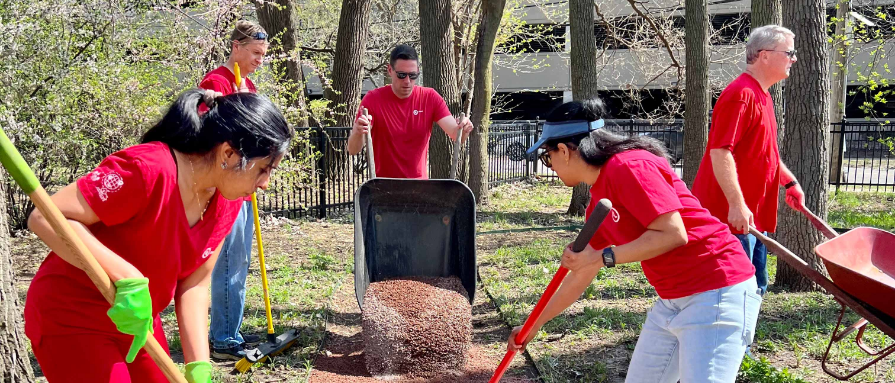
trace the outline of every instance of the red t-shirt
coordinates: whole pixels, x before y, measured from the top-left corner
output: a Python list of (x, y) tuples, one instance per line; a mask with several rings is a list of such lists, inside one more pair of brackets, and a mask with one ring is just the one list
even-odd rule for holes
[(633, 150), (614, 155), (603, 167), (597, 180), (590, 190), (592, 198), (586, 212), (589, 217), (599, 199), (606, 198), (612, 202), (613, 210), (600, 227), (589, 243), (593, 248), (599, 251), (611, 245), (624, 245), (640, 237), (657, 217), (668, 212), (676, 211), (680, 213), (688, 235), (688, 243), (669, 252), (641, 262), (644, 274), (662, 299), (674, 299), (729, 286), (742, 282), (753, 276), (755, 271), (740, 243), (730, 232), (728, 228), (701, 206), (677, 175), (666, 160), (643, 150)]
[(753, 214), (756, 228), (760, 231), (775, 232), (777, 223), (780, 157), (777, 141), (777, 126), (774, 108), (770, 94), (764, 91), (753, 77), (744, 73), (732, 82), (721, 94), (714, 108), (706, 151), (702, 160), (695, 179), (692, 192), (709, 211), (723, 222), (728, 224), (729, 204), (714, 174), (709, 150), (723, 148), (731, 151), (736, 165), (738, 180), (746, 205)]
[(434, 89), (415, 85), (411, 96), (405, 99), (398, 98), (392, 90), (390, 84), (368, 92), (363, 98), (356, 116), (360, 116), (365, 106), (373, 119), (371, 133), (376, 164), (376, 173), (378, 177), (428, 179), (427, 169), (428, 147), (433, 123), (451, 114), (444, 100)]
[[(226, 200), (216, 191), (202, 220), (189, 228), (177, 182), (177, 166), (167, 145), (155, 142), (130, 147), (109, 156), (94, 170), (77, 181), (78, 189), (101, 221), (88, 227), (99, 241), (138, 269), (149, 281), (153, 315), (156, 316), (172, 302), (178, 282), (189, 276), (207, 260), (229, 232), (238, 214), (241, 202)], [(110, 306), (84, 272), (51, 252), (41, 265), (29, 288), (25, 308), (26, 327), (30, 335), (58, 335), (78, 333), (101, 333), (121, 335), (106, 314)]]
[[(207, 89), (222, 93), (225, 96), (235, 92), (235, 74), (226, 67), (225, 66), (221, 66), (206, 74), (202, 81), (200, 82), (199, 87), (203, 89)], [(253, 82), (247, 77), (244, 80), (249, 91), (253, 93), (257, 93), (257, 90)], [(200, 113), (205, 113), (208, 109), (204, 104), (200, 104), (199, 109)]]

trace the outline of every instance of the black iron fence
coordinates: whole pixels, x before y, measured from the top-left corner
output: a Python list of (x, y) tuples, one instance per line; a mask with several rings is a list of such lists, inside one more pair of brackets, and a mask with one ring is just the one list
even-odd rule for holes
[[(831, 152), (829, 185), (844, 190), (895, 191), (895, 124), (861, 120), (846, 120), (831, 124)], [(531, 145), (539, 134), (543, 122), (533, 121), (496, 121), (491, 128), (489, 150), (491, 152), (489, 182), (495, 184), (526, 178), (555, 178), (555, 173), (541, 165), (534, 156), (524, 156), (524, 149)], [(680, 176), (684, 144), (682, 120), (659, 121), (629, 120), (607, 120), (606, 128), (624, 135), (641, 135), (655, 138), (664, 143), (672, 159), (672, 165)]]
[[(544, 121), (522, 120), (524, 121), (493, 121), (490, 129), (488, 149), (489, 157), (489, 184), (493, 185), (528, 178), (556, 178), (556, 173), (540, 164), (535, 155), (526, 155), (526, 150), (537, 140)], [(636, 120), (607, 120), (605, 128), (621, 134), (648, 136), (659, 140), (665, 144), (672, 159), (672, 164), (679, 173), (681, 168), (681, 159), (683, 155), (683, 120), (654, 121)]]
[[(298, 217), (303, 216), (324, 217), (328, 214), (353, 208), (354, 191), (367, 179), (367, 163), (364, 155), (349, 156), (346, 149), (350, 128), (330, 128), (300, 128), (296, 131), (304, 138), (291, 149), (291, 160), (274, 177), (268, 190), (259, 193), (259, 202), (261, 210), (279, 216)], [(857, 190), (895, 191), (895, 157), (890, 139), (895, 141), (895, 124), (864, 121), (845, 121), (832, 124), (830, 184), (838, 189)], [(543, 121), (492, 121), (487, 148), (488, 153), (489, 185), (494, 185), (526, 179), (548, 179), (557, 177), (554, 172), (540, 164), (535, 155), (527, 155), (525, 150), (537, 140)], [(637, 120), (607, 120), (606, 128), (624, 135), (641, 135), (656, 138), (665, 144), (672, 158), (672, 165), (680, 174), (683, 149), (683, 122), (679, 120), (656, 122)], [(23, 200), (28, 198), (19, 192), (8, 194), (10, 207), (15, 207), (16, 196)]]
[(843, 189), (848, 190), (866, 189), (884, 191), (895, 190), (895, 136), (895, 123), (882, 124), (870, 121), (845, 121), (831, 124), (831, 165), (830, 184), (835, 186), (837, 190)]
[[(293, 154), (316, 157), (301, 170), (280, 173), (275, 177), (270, 190), (260, 195), (261, 209), (277, 215), (325, 217), (329, 212), (352, 208), (354, 190), (367, 179), (366, 161), (364, 155), (348, 156), (345, 151), (350, 128), (304, 128), (300, 133), (308, 135), (307, 145), (293, 147)], [(832, 125), (832, 144), (840, 147), (831, 158), (830, 185), (846, 189), (895, 190), (895, 157), (886, 139), (895, 139), (895, 124), (864, 121), (843, 121)], [(519, 120), (515, 121), (492, 121), (487, 148), (488, 153), (489, 185), (495, 185), (527, 179), (548, 179), (557, 177), (553, 171), (539, 163), (535, 155), (527, 155), (526, 151), (539, 136), (544, 121)], [(664, 143), (670, 154), (672, 165), (680, 175), (684, 145), (682, 120), (655, 121), (637, 120), (606, 120), (606, 129), (625, 135), (638, 135), (652, 137)]]

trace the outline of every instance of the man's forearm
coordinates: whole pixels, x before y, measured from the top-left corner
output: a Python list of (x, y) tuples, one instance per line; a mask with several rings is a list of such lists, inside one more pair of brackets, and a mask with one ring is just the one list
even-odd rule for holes
[(781, 160), (779, 163), (780, 175), (779, 180), (780, 186), (784, 186), (789, 183), (797, 180), (793, 173), (789, 170)]
[(731, 206), (745, 203), (741, 188), (738, 182), (738, 176), (734, 159), (731, 152), (725, 149), (711, 149), (710, 154), (714, 175), (728, 202)]
[(353, 129), (348, 139), (348, 143), (347, 148), (349, 154), (352, 155), (358, 154), (364, 146), (364, 140), (362, 134), (356, 134)]

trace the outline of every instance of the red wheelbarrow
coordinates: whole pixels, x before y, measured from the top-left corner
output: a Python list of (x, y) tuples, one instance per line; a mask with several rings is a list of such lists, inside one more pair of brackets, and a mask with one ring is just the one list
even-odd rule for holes
[[(867, 323), (871, 324), (891, 338), (895, 339), (895, 276), (895, 234), (874, 228), (861, 227), (839, 235), (828, 225), (805, 208), (804, 213), (816, 228), (829, 239), (815, 248), (815, 252), (823, 261), (830, 275), (829, 279), (811, 267), (802, 259), (775, 241), (753, 229), (749, 231), (765, 244), (769, 250), (833, 296), (841, 306), (837, 325), (832, 334), (822, 361), (822, 368), (828, 374), (840, 380), (847, 380), (895, 352), (895, 342), (881, 350), (874, 350), (862, 342)], [(842, 375), (826, 365), (833, 344), (840, 341), (856, 330), (855, 342), (862, 351), (875, 358), (859, 368)], [(839, 332), (847, 307), (864, 318)]]

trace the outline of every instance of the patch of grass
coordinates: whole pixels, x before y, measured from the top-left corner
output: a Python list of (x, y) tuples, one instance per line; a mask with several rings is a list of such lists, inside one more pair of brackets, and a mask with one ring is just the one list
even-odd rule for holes
[(491, 199), (487, 209), (495, 211), (537, 211), (547, 208), (558, 208), (567, 207), (571, 193), (571, 189), (564, 187), (558, 187), (558, 183), (550, 182), (528, 183), (521, 182), (519, 183), (505, 184), (495, 187), (491, 192)]
[(849, 192), (841, 191), (830, 195), (828, 218), (829, 223), (835, 227), (850, 228), (861, 226), (875, 227), (889, 231), (895, 231), (895, 214), (891, 214), (895, 207), (895, 193)]
[(782, 370), (778, 370), (771, 365), (766, 358), (763, 357), (758, 360), (750, 358), (744, 358), (741, 368), (737, 376), (736, 383), (809, 383), (802, 379), (792, 376), (788, 369), (784, 368)]

